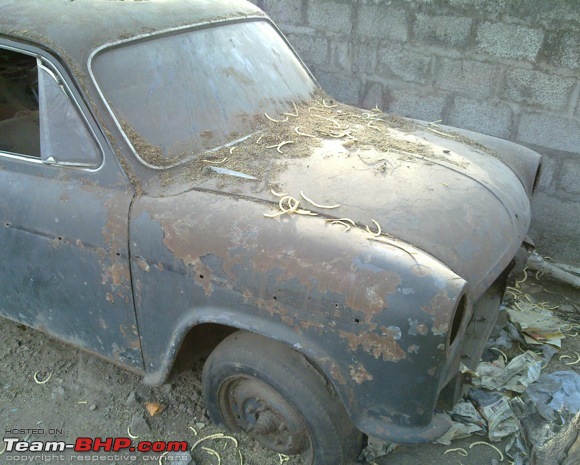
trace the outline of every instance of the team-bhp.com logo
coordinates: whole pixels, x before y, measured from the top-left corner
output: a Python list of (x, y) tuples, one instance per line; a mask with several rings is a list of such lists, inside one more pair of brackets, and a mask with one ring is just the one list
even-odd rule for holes
[(73, 444), (62, 441), (36, 441), (30, 442), (22, 441), (17, 438), (4, 438), (5, 448), (5, 452), (63, 452), (69, 450), (80, 453), (99, 452), (156, 452), (184, 452), (188, 450), (188, 443), (184, 441), (158, 441), (154, 442), (146, 441), (141, 441), (134, 445), (129, 437), (107, 438), (95, 438), (81, 437), (76, 439)]

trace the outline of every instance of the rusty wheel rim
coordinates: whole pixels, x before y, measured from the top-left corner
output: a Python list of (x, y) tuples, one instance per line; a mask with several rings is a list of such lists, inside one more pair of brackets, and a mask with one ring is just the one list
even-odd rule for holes
[(220, 388), (219, 397), (220, 409), (227, 427), (236, 431), (245, 431), (264, 446), (285, 455), (301, 455), (307, 464), (312, 462), (313, 452), (311, 437), (300, 413), (277, 391), (268, 384), (252, 377), (242, 376), (236, 376), (225, 381)]

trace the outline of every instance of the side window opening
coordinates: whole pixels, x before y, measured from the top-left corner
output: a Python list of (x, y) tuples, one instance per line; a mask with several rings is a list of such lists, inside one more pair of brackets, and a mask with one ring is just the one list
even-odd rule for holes
[(37, 158), (45, 163), (81, 167), (98, 167), (102, 159), (101, 149), (82, 114), (59, 76), (40, 58), (6, 49), (0, 48), (0, 151)]
[(0, 150), (39, 158), (41, 154), (40, 147), (40, 136), (37, 61), (35, 57), (0, 48)]

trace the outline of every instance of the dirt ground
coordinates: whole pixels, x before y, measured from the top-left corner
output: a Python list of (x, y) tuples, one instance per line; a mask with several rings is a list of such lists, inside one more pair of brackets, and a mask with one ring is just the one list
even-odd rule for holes
[[(79, 437), (108, 437), (139, 436), (135, 441), (188, 441), (190, 448), (196, 441), (217, 433), (224, 433), (212, 425), (207, 417), (201, 393), (201, 364), (175, 373), (169, 383), (159, 388), (149, 388), (141, 384), (140, 378), (95, 357), (67, 346), (38, 332), (6, 320), (0, 320), (0, 424), (4, 437), (15, 437), (30, 441), (48, 440), (72, 442)], [(477, 445), (470, 450), (470, 444), (486, 439), (475, 436), (454, 442), (452, 446), (432, 444), (400, 447), (387, 456), (376, 459), (376, 465), (413, 465), (420, 464), (447, 465), (489, 465), (500, 456), (491, 447)], [(286, 459), (265, 449), (247, 437), (235, 435), (240, 444), (237, 450), (233, 440), (228, 438), (206, 439), (193, 450), (191, 465), (240, 464), (240, 452), (244, 464), (265, 465), (293, 464), (299, 461)], [(543, 279), (539, 282), (530, 277), (521, 287), (533, 300), (561, 305), (556, 312), (567, 321), (580, 323), (580, 314), (572, 303), (580, 303), (580, 291)], [(0, 464), (21, 463), (35, 464), (50, 463), (78, 463), (79, 459), (73, 452), (68, 451), (52, 457), (35, 457), (33, 452), (0, 454)], [(566, 366), (567, 359), (559, 360), (559, 356), (580, 351), (580, 336), (565, 338), (562, 349), (545, 369), (550, 372), (565, 369), (580, 370), (580, 365)], [(134, 460), (130, 459), (126, 456), (111, 454), (97, 463), (159, 463), (160, 453), (133, 454)], [(150, 417), (144, 404), (157, 401), (166, 408), (160, 413)], [(449, 448), (464, 447), (469, 453), (468, 458), (453, 453), (444, 454)], [(34, 380), (35, 372), (38, 381), (43, 381), (51, 374), (46, 384), (39, 384)], [(174, 457), (176, 463), (183, 465), (189, 462)], [(507, 440), (496, 444), (502, 451)], [(168, 455), (162, 462), (170, 463)]]

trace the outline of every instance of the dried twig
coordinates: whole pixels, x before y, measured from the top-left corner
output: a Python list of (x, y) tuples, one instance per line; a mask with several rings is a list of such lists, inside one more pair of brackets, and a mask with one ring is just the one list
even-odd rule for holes
[(295, 132), (300, 135), (305, 137), (316, 138), (317, 136), (306, 133), (300, 131), (298, 125), (295, 129)]
[(370, 220), (375, 224), (377, 228), (377, 232), (375, 233), (373, 233), (370, 229), (368, 225), (366, 227), (367, 232), (370, 234), (375, 237), (379, 237), (381, 235), (382, 231), (381, 227), (379, 223), (373, 219)]
[(281, 151), (281, 147), (288, 144), (292, 144), (295, 142), (291, 141), (284, 141), (276, 145), (269, 146), (265, 147), (269, 149), (274, 148), (276, 148), (279, 153), (282, 154), (284, 153)]
[(219, 161), (211, 160), (207, 159), (203, 159), (202, 162), (206, 163), (217, 164), (221, 164), (225, 163), (228, 159), (228, 157), (226, 157)]
[(34, 373), (34, 381), (38, 384), (45, 384), (51, 379), (52, 373), (51, 371), (48, 376), (45, 380), (41, 381), (38, 378), (38, 374), (41, 372), (39, 371), (38, 371)]
[(285, 119), (281, 120), (277, 120), (271, 117), (266, 113), (263, 114), (271, 121), (277, 123), (282, 123), (288, 121), (288, 117), (286, 115)]
[(485, 445), (492, 448), (497, 451), (500, 456), (500, 461), (501, 463), (504, 459), (503, 453), (495, 446), (487, 442), (483, 441), (478, 441), (471, 444), (470, 445), (470, 449), (477, 445)]
[(339, 208), (341, 204), (331, 205), (322, 205), (315, 202), (309, 198), (301, 191), (300, 193), (303, 199), (315, 206), (319, 208), (328, 209), (332, 209)]

